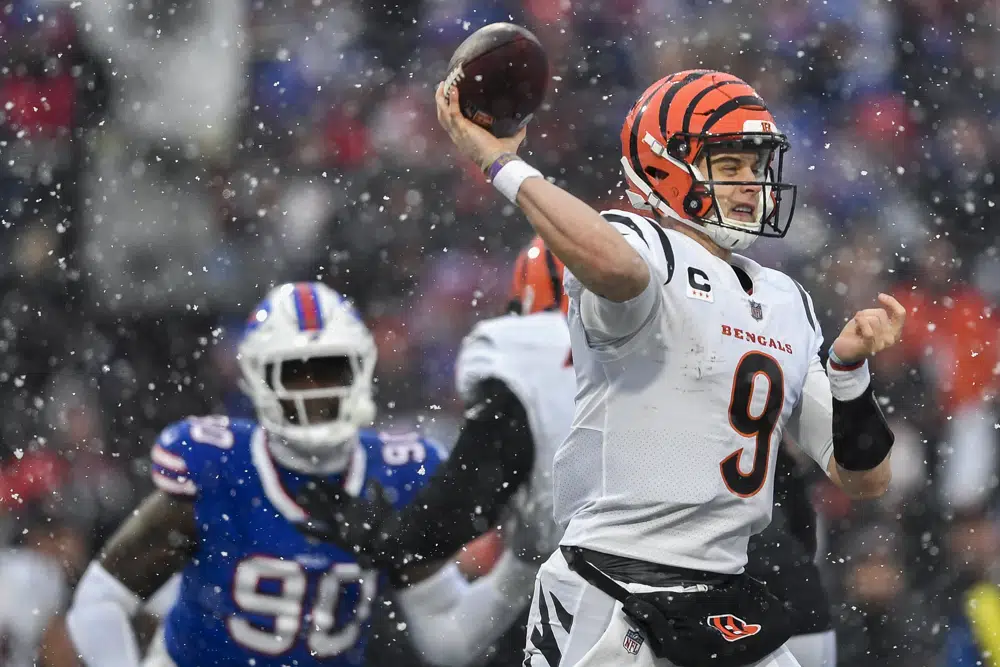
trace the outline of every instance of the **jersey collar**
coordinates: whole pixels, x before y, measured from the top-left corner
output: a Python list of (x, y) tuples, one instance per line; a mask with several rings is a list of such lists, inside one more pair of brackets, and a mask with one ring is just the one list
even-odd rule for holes
[[(285, 490), (280, 481), (279, 472), (268, 446), (268, 435), (264, 429), (258, 427), (254, 432), (250, 443), (252, 462), (257, 472), (266, 497), (282, 516), (291, 522), (298, 523), (306, 521), (308, 517), (306, 513)], [(352, 450), (350, 462), (344, 475), (344, 490), (352, 496), (359, 496), (362, 490), (366, 473), (367, 458), (361, 443), (357, 442)]]

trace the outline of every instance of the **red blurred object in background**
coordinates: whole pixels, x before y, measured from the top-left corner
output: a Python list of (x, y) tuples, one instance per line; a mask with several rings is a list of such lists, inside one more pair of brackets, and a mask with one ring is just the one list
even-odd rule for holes
[(66, 476), (68, 463), (56, 454), (46, 451), (26, 454), (23, 458), (4, 465), (0, 469), (0, 506), (13, 512), (24, 503), (30, 503), (41, 499), (61, 486)]
[(42, 78), (24, 75), (15, 75), (0, 83), (0, 106), (4, 111), (5, 124), (16, 130), (22, 130), (29, 135), (56, 136), (59, 132), (68, 130), (73, 120), (76, 85), (74, 80), (68, 73), (49, 78)]

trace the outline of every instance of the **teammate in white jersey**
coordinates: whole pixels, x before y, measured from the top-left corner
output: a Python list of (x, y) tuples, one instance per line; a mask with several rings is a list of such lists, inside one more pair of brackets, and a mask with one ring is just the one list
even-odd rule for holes
[(520, 207), (545, 243), (567, 266), (565, 284), (577, 387), (574, 427), (553, 461), (554, 515), (566, 529), (560, 549), (540, 568), (525, 663), (535, 667), (581, 665), (797, 665), (784, 645), (791, 625), (780, 603), (758, 581), (743, 575), (749, 536), (769, 523), (776, 447), (783, 436), (797, 442), (853, 497), (874, 497), (884, 492), (890, 477), (888, 459), (893, 439), (870, 386), (867, 358), (898, 341), (906, 312), (890, 295), (878, 295), (881, 306), (856, 313), (831, 346), (826, 373), (818, 355), (824, 340), (808, 294), (790, 278), (736, 254), (760, 236), (784, 237), (791, 219), (796, 188), (780, 180), (788, 142), (754, 89), (733, 75), (699, 69), (667, 76), (650, 87), (631, 110), (622, 129), (622, 162), (632, 206), (650, 211), (652, 219), (624, 211), (601, 214), (546, 179), (515, 155), (525, 133), (501, 140), (464, 118), (456, 89), (437, 88), (438, 118), (460, 151), (477, 162), (500, 192)]

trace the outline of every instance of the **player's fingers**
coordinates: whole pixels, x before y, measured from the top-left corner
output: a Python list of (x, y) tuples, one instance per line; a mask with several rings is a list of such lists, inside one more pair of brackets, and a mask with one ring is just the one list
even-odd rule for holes
[(448, 92), (447, 101), (449, 112), (456, 118), (461, 116), (460, 97), (457, 85), (452, 85), (451, 89)]
[(437, 115), (439, 122), (444, 123), (448, 113), (448, 104), (445, 97), (444, 83), (442, 82), (437, 85), (435, 93), (435, 103)]
[(524, 141), (526, 137), (527, 127), (525, 126), (520, 129), (513, 137), (516, 146), (520, 146)]
[(857, 317), (858, 327), (858, 331), (868, 346), (872, 345), (876, 339), (876, 335), (870, 317), (860, 312)]
[(888, 310), (889, 319), (897, 336), (901, 333), (906, 317), (906, 309), (895, 298), (888, 294), (880, 293), (877, 300)]
[(896, 333), (891, 324), (889, 314), (883, 309), (873, 309), (873, 316), (877, 325), (876, 330), (883, 345), (887, 347), (895, 344)]

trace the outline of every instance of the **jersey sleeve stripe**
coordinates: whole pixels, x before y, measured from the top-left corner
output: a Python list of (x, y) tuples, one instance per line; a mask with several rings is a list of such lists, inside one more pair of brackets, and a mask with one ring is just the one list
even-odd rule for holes
[(799, 282), (793, 279), (793, 281), (800, 294), (806, 314), (807, 319), (811, 328), (816, 332), (816, 325), (812, 313), (812, 307), (808, 295)]
[(564, 294), (562, 280), (556, 262), (555, 257), (551, 250), (546, 247), (544, 255), (549, 276), (553, 297), (557, 307), (561, 309), (563, 304), (563, 298)]
[(602, 216), (609, 222), (613, 224), (620, 224), (626, 226), (637, 234), (648, 247), (650, 247), (648, 242), (640, 227), (632, 220), (625, 216), (612, 213), (603, 213)]
[(152, 448), (151, 457), (154, 463), (166, 469), (179, 474), (186, 474), (188, 471), (185, 460), (181, 457), (167, 451), (158, 444)]
[(173, 495), (193, 496), (197, 495), (197, 488), (192, 480), (186, 479), (182, 481), (165, 475), (161, 471), (154, 468), (152, 472), (152, 479), (155, 485), (162, 490)]
[(670, 284), (674, 270), (675, 260), (672, 246), (666, 233), (660, 225), (652, 223), (650, 225), (659, 236), (663, 253), (667, 268), (667, 275), (664, 284)]

